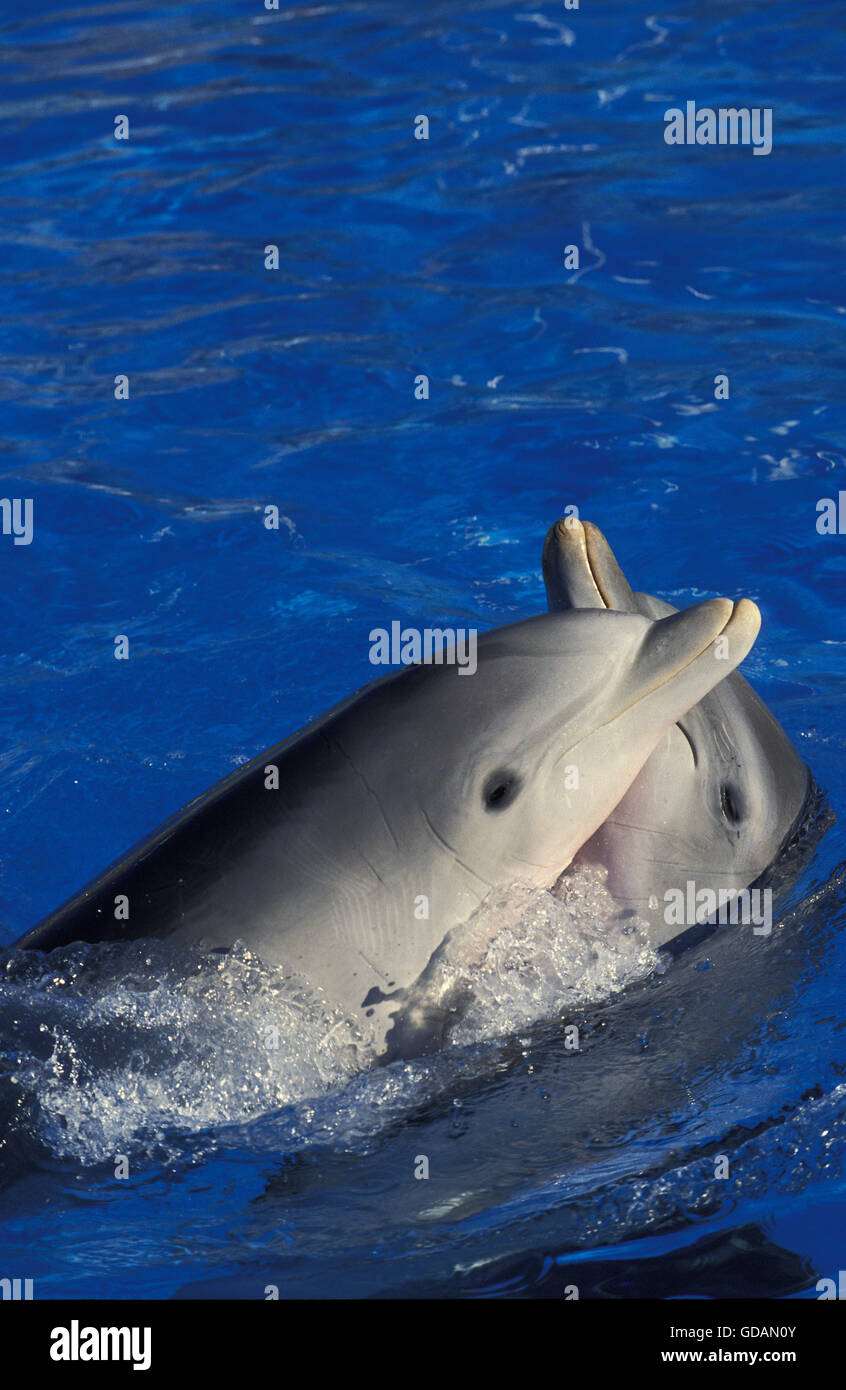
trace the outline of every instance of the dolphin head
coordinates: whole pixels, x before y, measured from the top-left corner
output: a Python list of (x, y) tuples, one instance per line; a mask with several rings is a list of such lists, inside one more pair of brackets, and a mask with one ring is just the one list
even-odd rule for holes
[[(781, 727), (741, 675), (728, 674), (667, 729), (632, 785), (579, 856), (608, 868), (610, 889), (619, 902), (649, 919), (656, 942), (679, 935), (679, 925), (663, 921), (668, 889), (685, 891), (687, 885), (732, 893), (751, 884), (773, 863), (800, 815), (809, 792), (810, 774)], [(573, 603), (604, 611), (639, 612), (664, 622), (676, 611), (659, 599), (632, 591), (601, 532), (595, 526), (558, 522), (547, 535), (542, 562), (550, 607), (565, 610)]]
[[(759, 611), (748, 600), (713, 599), (654, 622), (642, 614), (593, 609), (546, 614), (483, 634), (478, 641), (476, 674), (465, 675), (451, 665), (415, 667), (373, 691), (367, 726), (361, 724), (362, 707), (343, 720), (336, 736), (353, 766), (376, 798), (397, 844), (416, 846), (412, 857), (420, 883), (424, 859), (433, 865), (430, 877), (441, 887), (456, 874), (478, 901), (494, 886), (521, 880), (550, 885), (612, 812), (668, 729), (748, 653), (759, 628)], [(435, 914), (437, 941), (463, 916), (451, 907)], [(379, 741), (370, 736), (373, 719), (382, 731)], [(717, 655), (717, 638), (725, 644), (726, 659)]]

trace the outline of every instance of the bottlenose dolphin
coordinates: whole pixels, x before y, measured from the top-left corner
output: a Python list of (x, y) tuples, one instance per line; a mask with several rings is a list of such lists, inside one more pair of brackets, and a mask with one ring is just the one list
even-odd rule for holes
[[(800, 818), (810, 794), (813, 779), (783, 729), (744, 678), (733, 671), (669, 728), (617, 807), (579, 853), (580, 861), (603, 864), (608, 870), (608, 888), (620, 905), (648, 921), (651, 942), (661, 945), (684, 931), (666, 905), (680, 892), (692, 903), (687, 884), (732, 896), (753, 883), (773, 864)], [(678, 610), (654, 596), (633, 592), (599, 528), (570, 518), (556, 522), (545, 538), (542, 563), (550, 611), (582, 609), (640, 612), (653, 619), (664, 619)]]
[[(408, 992), (445, 936), (468, 917), (494, 888), (520, 881), (551, 887), (587, 839), (605, 822), (659, 741), (750, 650), (760, 626), (760, 613), (749, 600), (712, 599), (654, 623), (641, 614), (589, 610), (545, 614), (484, 633), (478, 640), (476, 673), (468, 679), (452, 664), (418, 665), (383, 677), (211, 788), (15, 944), (46, 950), (78, 940), (159, 937), (221, 949), (243, 939), (262, 959), (290, 966), (359, 1019), (368, 1018), (377, 1043), (386, 1038)], [(728, 659), (715, 658), (715, 639), (726, 639)]]

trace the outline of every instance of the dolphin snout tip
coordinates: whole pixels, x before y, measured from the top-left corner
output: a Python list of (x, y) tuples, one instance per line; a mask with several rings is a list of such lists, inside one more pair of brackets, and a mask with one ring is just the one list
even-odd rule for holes
[(752, 600), (745, 598), (734, 600), (724, 597), (719, 597), (695, 605), (696, 609), (709, 616), (713, 625), (715, 635), (729, 634), (729, 628), (732, 634), (750, 639), (750, 645), (759, 632), (761, 624), (761, 612)]
[(747, 598), (742, 598), (736, 601), (722, 600), (732, 608), (723, 630), (724, 634), (733, 636), (747, 643), (750, 649), (760, 630), (762, 618), (760, 610), (755, 602)]
[(735, 601), (734, 607), (735, 613), (735, 617), (756, 625), (760, 629), (761, 621), (761, 614), (760, 610), (755, 602), (747, 598), (742, 598), (739, 600)]
[(733, 616), (735, 605), (734, 601), (725, 597), (718, 597), (706, 600), (692, 607), (700, 610), (710, 618), (717, 631), (721, 631), (726, 626)]
[(557, 541), (569, 544), (582, 541), (585, 533), (583, 523), (577, 518), (571, 516), (558, 519), (551, 528), (552, 535)]
[(754, 644), (761, 626), (761, 614), (756, 604), (746, 597), (736, 600), (721, 597), (705, 601), (696, 607), (707, 616), (710, 633), (709, 641), (717, 642), (726, 639), (728, 647), (722, 646), (716, 653), (723, 658), (730, 653), (735, 665), (744, 659)]

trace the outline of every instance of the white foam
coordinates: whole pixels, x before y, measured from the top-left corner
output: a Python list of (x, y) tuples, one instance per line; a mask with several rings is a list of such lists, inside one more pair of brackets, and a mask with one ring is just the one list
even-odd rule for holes
[[(16, 1054), (5, 1072), (34, 1104), (27, 1105), (40, 1142), (56, 1155), (87, 1163), (113, 1162), (117, 1154), (140, 1151), (159, 1157), (181, 1153), (179, 1138), (246, 1122), (293, 1107), (284, 1124), (295, 1144), (350, 1128), (362, 1136), (361, 1116), (374, 1129), (436, 1088), (440, 1059), (370, 1071), (377, 1051), (365, 1024), (352, 1019), (304, 979), (262, 962), (240, 943), (223, 955), (176, 949), (168, 942), (74, 946), (45, 958), (15, 952), (0, 979), (0, 1018), (16, 1017)], [(660, 962), (647, 943), (644, 923), (620, 921), (599, 869), (578, 868), (551, 893), (517, 884), (492, 897), (447, 941), (426, 973), (425, 997), (437, 1000), (461, 993), (468, 1003), (447, 1037), (447, 1051), (512, 1033), (610, 994), (652, 972)]]
[(39, 1138), (57, 1155), (91, 1163), (108, 1161), (126, 1150), (169, 1148), (168, 1135), (194, 1133), (223, 1124), (237, 1124), (341, 1085), (367, 1064), (369, 1042), (357, 1025), (299, 977), (268, 967), (239, 944), (224, 956), (172, 951), (163, 943), (132, 943), (125, 946), (78, 946), (52, 955), (33, 979), (31, 962), (11, 999), (15, 975), (4, 979), (0, 999), (39, 1019), (40, 1042), (23, 1052), (10, 1080), (35, 1095)]
[(634, 917), (622, 918), (606, 886), (606, 871), (596, 866), (580, 866), (566, 873), (552, 891), (517, 883), (491, 896), (445, 943), (428, 971), (424, 994), (426, 1000), (464, 999), (460, 1015), (447, 1038), (454, 1046), (513, 1033), (541, 1019), (555, 1017), (600, 1000), (663, 967), (663, 960), (648, 942), (647, 923)]

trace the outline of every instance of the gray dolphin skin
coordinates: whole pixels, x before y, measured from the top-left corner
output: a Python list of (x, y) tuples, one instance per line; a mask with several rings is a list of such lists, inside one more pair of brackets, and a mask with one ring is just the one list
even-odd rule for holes
[[(605, 823), (661, 739), (752, 648), (761, 616), (749, 600), (712, 599), (655, 622), (641, 614), (592, 609), (546, 614), (486, 632), (478, 640), (476, 673), (467, 677), (449, 662), (410, 667), (383, 677), (212, 788), (15, 944), (45, 950), (76, 941), (158, 937), (224, 949), (240, 939), (267, 961), (290, 966), (385, 1039), (406, 995), (447, 933), (466, 920), (493, 889), (519, 881), (551, 887), (584, 843)], [(115, 920), (117, 897), (129, 899), (129, 921)], [(716, 638), (726, 639), (728, 662), (714, 658)]]
[[(687, 893), (687, 884), (733, 895), (753, 883), (773, 864), (801, 814), (812, 784), (809, 770), (768, 708), (738, 672), (731, 673), (669, 728), (617, 807), (579, 853), (580, 861), (603, 864), (608, 870), (608, 888), (619, 904), (649, 921), (650, 939), (659, 946), (684, 930), (664, 917), (670, 889)], [(596, 526), (570, 518), (556, 522), (545, 537), (543, 567), (550, 611), (585, 609), (641, 613), (661, 620), (677, 611), (658, 598), (632, 591), (605, 538)]]

